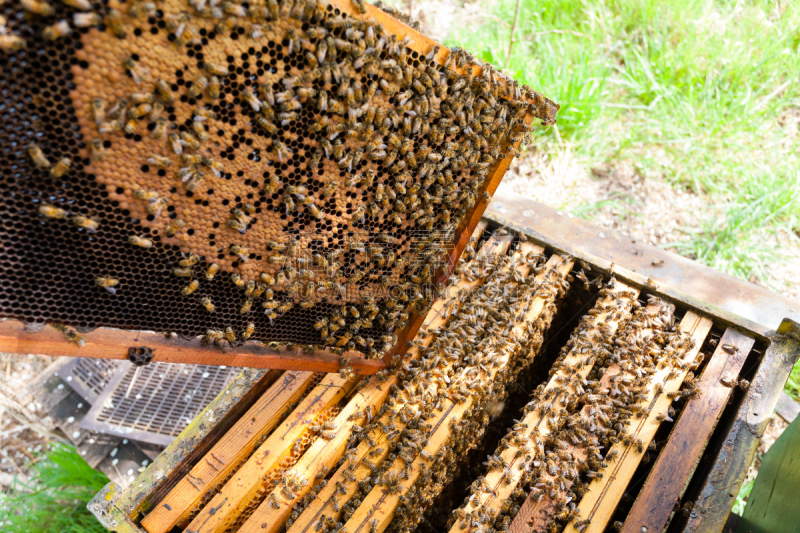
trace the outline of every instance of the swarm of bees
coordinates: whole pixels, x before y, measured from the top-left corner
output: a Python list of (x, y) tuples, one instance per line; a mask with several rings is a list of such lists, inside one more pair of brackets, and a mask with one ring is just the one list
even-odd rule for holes
[[(30, 166), (53, 180), (94, 179), (109, 200), (130, 212), (124, 240), (132, 253), (162, 254), (175, 245), (196, 263), (169, 269), (181, 284), (166, 282), (208, 328), (242, 330), (253, 321), (258, 340), (281, 340), (279, 324), (298, 318), (305, 326), (302, 337), (315, 340), (313, 347), (337, 351), (358, 350), (375, 357), (393, 344), (396, 332), (431, 303), (426, 289), (449, 259), (456, 228), (484, 197), (484, 186), (499, 161), (514, 154), (529, 132), (531, 115), (552, 125), (558, 106), (460, 49), (447, 50), (410, 36), (399, 38), (385, 29), (378, 11), (362, 2), (303, 0), (261, 3), (170, 1), (157, 4), (140, 0), (109, 8), (77, 0), (54, 2), (30, 0), (13, 7), (27, 16), (5, 18), (1, 27), (0, 54), (21, 54), (56, 41), (73, 54), (76, 42), (87, 50), (104, 50), (108, 57), (98, 62), (82, 51), (73, 73), (78, 89), (73, 103), (85, 153), (73, 154), (44, 134), (23, 146)], [(67, 219), (88, 232), (119, 230), (119, 222), (108, 222), (102, 210), (65, 197), (38, 203), (38, 213), (52, 227)], [(123, 300), (136, 286), (119, 268), (110, 273), (118, 281), (117, 290), (97, 294), (99, 298)], [(388, 6), (383, 11), (404, 18)]]
[[(290, 524), (303, 524), (322, 513), (329, 518), (318, 523), (318, 531), (338, 531), (357, 526), (348, 522), (370, 494), (400, 495), (391, 529), (404, 531), (415, 526), (427, 504), (447, 483), (466, 452), (478, 442), (489, 418), (482, 408), (486, 402), (503, 396), (509, 380), (534, 357), (556, 309), (556, 300), (569, 286), (555, 263), (544, 264), (541, 254), (519, 253), (512, 257), (492, 256), (492, 260), (470, 264), (459, 269), (463, 279), (486, 279), (477, 289), (460, 294), (458, 308), (445, 326), (420, 344), (413, 345), (410, 358), (397, 359), (394, 364), (398, 382), (386, 403), (373, 415), (369, 412), (366, 427), (358, 427), (351, 438), (351, 446), (327, 485), (302, 501), (296, 517), (294, 512)], [(435, 429), (444, 425), (451, 434), (434, 454), (425, 450)], [(537, 297), (543, 299), (542, 313), (532, 319), (527, 316)], [(459, 418), (447, 415), (456, 404), (465, 404), (470, 407)], [(315, 497), (326, 502), (322, 509), (305, 509)], [(378, 531), (377, 520), (369, 527)]]

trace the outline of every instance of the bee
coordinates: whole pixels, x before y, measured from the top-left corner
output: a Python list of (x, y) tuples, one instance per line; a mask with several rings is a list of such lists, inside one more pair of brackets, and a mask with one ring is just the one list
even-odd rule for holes
[(750, 383), (749, 381), (745, 379), (741, 379), (740, 381), (739, 379), (738, 385), (741, 390), (746, 391), (749, 389)]
[(130, 244), (131, 244), (147, 249), (151, 248), (153, 246), (153, 242), (151, 239), (134, 235), (131, 235), (128, 240)]
[(323, 216), (322, 212), (314, 205), (316, 204), (310, 203), (312, 204), (308, 204), (306, 208), (307, 208), (313, 217), (319, 220), (320, 220), (324, 217)]
[(117, 9), (111, 8), (105, 18), (104, 21), (107, 28), (116, 38), (122, 39), (126, 37), (126, 33), (123, 27), (122, 15)]
[(179, 266), (184, 267), (189, 267), (193, 266), (198, 263), (200, 258), (195, 254), (191, 253), (189, 256), (182, 259), (178, 262)]
[(192, 82), (187, 91), (190, 97), (196, 99), (200, 97), (204, 91), (206, 91), (209, 87), (209, 80), (203, 75), (201, 74)]
[(240, 288), (245, 286), (245, 282), (241, 275), (237, 273), (232, 273), (230, 278), (234, 285)]
[(209, 81), (208, 90), (208, 95), (212, 100), (216, 100), (220, 98), (221, 84), (219, 78), (216, 76), (212, 76)]
[(173, 105), (175, 101), (173, 93), (171, 88), (169, 84), (164, 80), (159, 78), (156, 82), (156, 93), (166, 105), (171, 106)]
[(247, 298), (240, 308), (240, 314), (246, 314), (250, 312), (252, 308), (253, 300), (252, 298)]
[(95, 277), (95, 283), (97, 286), (105, 288), (110, 294), (116, 294), (116, 290), (115, 287), (119, 284), (119, 280), (115, 278), (105, 277)]
[(245, 262), (248, 261), (249, 249), (240, 245), (232, 244), (230, 247), (230, 252), (238, 257), (241, 261)]
[(183, 153), (183, 145), (178, 134), (173, 132), (168, 135), (168, 140), (171, 147), (174, 153), (179, 155)]
[(204, 308), (205, 308), (207, 312), (212, 313), (215, 311), (215, 307), (211, 300), (208, 296), (206, 296), (201, 299), (201, 303)]
[(161, 197), (151, 201), (147, 206), (147, 210), (148, 214), (158, 217), (162, 210), (167, 207), (168, 203), (166, 198)]
[(47, 40), (53, 41), (59, 38), (67, 36), (71, 33), (71, 29), (67, 20), (62, 20), (54, 24), (45, 28), (42, 33), (43, 37)]
[(132, 118), (130, 118), (125, 124), (123, 130), (124, 128), (125, 133), (131, 135), (135, 134), (136, 130), (137, 130), (138, 124), (136, 120)]
[(179, 137), (180, 135), (180, 140), (181, 144), (185, 145), (192, 149), (196, 151), (200, 149), (201, 145), (197, 138), (188, 132), (180, 132)]
[(140, 119), (145, 116), (150, 114), (153, 108), (151, 104), (147, 103), (142, 103), (128, 110), (128, 116), (134, 119)]
[(80, 347), (84, 347), (86, 343), (85, 339), (82, 336), (71, 330), (67, 330), (65, 333), (67, 339)]
[(243, 340), (247, 340), (251, 337), (255, 330), (255, 323), (251, 322), (249, 322), (245, 330), (242, 334), (242, 338)]
[(37, 0), (21, 0), (20, 3), (25, 10), (37, 15), (44, 16), (50, 16), (54, 14), (55, 10), (52, 5), (45, 1)]
[(269, 500), (268, 502), (271, 507), (275, 509), (280, 509), (281, 505), (276, 496), (273, 492), (272, 494), (270, 494)]
[(27, 42), (22, 38), (16, 35), (8, 34), (0, 34), (0, 50), (9, 53), (15, 52), (23, 50), (27, 47)]
[(214, 76), (221, 76), (223, 77), (228, 75), (229, 71), (227, 67), (215, 64), (211, 62), (205, 62), (204, 65), (206, 71), (210, 74)]
[(293, 308), (293, 304), (291, 302), (287, 302), (277, 307), (276, 311), (281, 314), (285, 314), (286, 313)]
[(205, 129), (205, 127), (201, 121), (192, 121), (191, 125), (194, 132), (198, 139), (202, 141), (208, 140), (209, 136)]
[(191, 277), (192, 275), (192, 269), (190, 268), (177, 267), (173, 269), (173, 274), (177, 277)]
[(225, 335), (226, 341), (227, 339), (230, 344), (234, 344), (236, 341), (236, 335), (233, 329), (230, 326), (225, 328)]
[(28, 146), (28, 152), (32, 160), (38, 169), (43, 169), (50, 168), (51, 164), (49, 160), (45, 156), (42, 150), (38, 145), (34, 143), (30, 143)]
[(127, 72), (131, 77), (136, 84), (141, 83), (148, 73), (146, 69), (138, 64), (132, 57), (128, 57), (123, 61), (123, 65)]
[(62, 219), (67, 217), (67, 211), (50, 204), (42, 204), (38, 209), (39, 213), (49, 218)]
[(86, 230), (93, 233), (99, 228), (99, 222), (95, 220), (90, 217), (79, 215), (74, 215), (71, 220), (77, 226)]
[(217, 263), (213, 263), (209, 265), (209, 266), (206, 273), (206, 279), (210, 281), (214, 278), (215, 274), (219, 271), (219, 266)]
[(175, 139), (168, 137), (167, 130), (168, 132), (168, 125), (166, 119), (160, 118), (155, 121), (155, 126), (151, 132), (151, 137), (155, 139), (169, 140), (174, 151), (178, 154), (182, 153), (182, 148), (175, 135)]
[(184, 224), (184, 221), (181, 219), (177, 219), (170, 221), (165, 230), (166, 236), (172, 238), (177, 232)]
[(197, 280), (193, 280), (181, 290), (182, 294), (186, 296), (191, 295), (199, 286), (199, 281)]
[(279, 160), (282, 163), (287, 159), (291, 157), (291, 151), (281, 142), (277, 140), (273, 140), (273, 147), (275, 150)]
[(255, 120), (259, 127), (260, 127), (266, 131), (271, 134), (275, 134), (277, 131), (277, 127), (271, 122), (262, 116), (257, 116)]
[(73, 26), (80, 28), (85, 28), (97, 26), (102, 23), (102, 19), (97, 13), (92, 12), (88, 13), (73, 13)]
[(726, 376), (725, 376), (720, 379), (720, 383), (724, 386), (730, 388), (734, 388), (737, 384), (737, 380), (734, 379)]

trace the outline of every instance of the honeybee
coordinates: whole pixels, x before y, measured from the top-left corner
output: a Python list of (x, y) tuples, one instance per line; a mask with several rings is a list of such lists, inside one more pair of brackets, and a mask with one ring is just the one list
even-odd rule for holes
[(212, 280), (217, 272), (218, 272), (220, 267), (217, 263), (213, 263), (209, 265), (209, 266), (206, 273), (206, 279), (208, 280)]
[(176, 137), (168, 137), (167, 130), (168, 132), (168, 125), (166, 119), (160, 118), (155, 121), (155, 126), (151, 132), (151, 137), (155, 139), (167, 140), (168, 138), (174, 152), (178, 154), (182, 153), (182, 148), (178, 139), (177, 135), (173, 134)]
[(232, 346), (236, 341), (236, 335), (232, 327), (229, 326), (225, 328), (225, 337)]
[(323, 214), (313, 203), (309, 203), (306, 207), (309, 211), (313, 217), (319, 220), (323, 218)]
[(293, 304), (291, 302), (287, 302), (277, 307), (276, 311), (281, 314), (284, 314), (293, 308)]
[(67, 339), (80, 347), (84, 347), (86, 343), (85, 339), (74, 331), (68, 329), (65, 333)]
[(182, 294), (186, 296), (191, 295), (199, 286), (199, 281), (197, 280), (193, 280), (181, 290)]
[(204, 65), (207, 72), (214, 76), (221, 76), (223, 77), (228, 75), (229, 71), (227, 67), (215, 64), (211, 62), (205, 62)]
[(105, 288), (110, 294), (116, 294), (116, 290), (115, 287), (119, 284), (119, 280), (115, 278), (105, 277), (95, 277), (95, 283), (97, 286)]
[(274, 140), (272, 145), (275, 150), (279, 160), (282, 164), (287, 159), (291, 157), (291, 151), (281, 142), (277, 140)]
[(50, 168), (51, 164), (49, 160), (45, 156), (42, 150), (38, 145), (34, 143), (30, 143), (28, 146), (28, 152), (32, 160), (38, 169), (43, 169)]
[(73, 13), (73, 26), (80, 28), (85, 28), (97, 26), (101, 24), (102, 20), (98, 13), (91, 12), (89, 13)]
[(240, 314), (246, 314), (250, 312), (252, 308), (253, 300), (252, 298), (247, 298), (243, 303), (241, 307), (240, 308)]
[(178, 262), (179, 266), (184, 267), (189, 267), (193, 266), (198, 263), (200, 258), (196, 254), (192, 253), (189, 256), (182, 259)]
[(196, 99), (200, 97), (205, 90), (209, 88), (209, 79), (201, 74), (192, 82), (187, 91), (190, 97)]
[(216, 76), (212, 76), (209, 81), (208, 90), (208, 96), (213, 100), (217, 100), (220, 96), (220, 88), (221, 84), (219, 78)]
[(151, 239), (134, 235), (131, 235), (128, 240), (130, 244), (131, 244), (147, 249), (151, 248), (153, 246), (153, 242)]
[(125, 133), (131, 135), (135, 134), (136, 130), (137, 130), (138, 124), (136, 120), (132, 118), (130, 118), (125, 124), (123, 130), (124, 128)]
[(184, 225), (184, 221), (181, 219), (177, 219), (170, 221), (165, 230), (166, 237), (174, 237), (178, 230)]
[[(183, 153), (183, 145), (178, 134), (173, 132), (168, 135), (168, 140), (171, 147), (174, 153), (179, 155)], [(167, 121), (164, 121), (165, 126)]]
[(49, 218), (62, 219), (67, 216), (67, 211), (58, 207), (54, 206), (50, 204), (42, 204), (38, 209), (39, 213)]
[(20, 51), (25, 49), (27, 46), (26, 40), (14, 34), (0, 34), (0, 50), (9, 53)]
[(80, 215), (76, 215), (72, 217), (72, 221), (75, 225), (88, 231), (94, 233), (99, 227), (99, 222), (95, 220), (90, 217)]
[(20, 0), (20, 3), (25, 10), (34, 14), (42, 16), (50, 16), (55, 14), (55, 10), (52, 5), (45, 1), (39, 0)]
[(255, 323), (251, 322), (249, 322), (245, 330), (242, 334), (242, 338), (243, 340), (247, 340), (251, 337), (255, 330)]
[(177, 267), (173, 269), (173, 274), (177, 277), (191, 277), (192, 275), (192, 269), (190, 268)]
[(105, 149), (102, 140), (98, 139), (93, 139), (90, 146), (91, 152), (90, 156), (92, 161), (101, 161), (105, 159)]
[(201, 145), (197, 138), (188, 132), (182, 131), (179, 135), (181, 144), (185, 145), (192, 149), (196, 151), (200, 149)]
[(202, 121), (192, 121), (191, 126), (194, 132), (198, 139), (204, 141), (208, 140), (209, 136)]
[(267, 132), (274, 135), (277, 131), (277, 127), (271, 122), (262, 116), (257, 116), (255, 120), (258, 125)]
[(104, 21), (109, 31), (116, 37), (120, 39), (125, 38), (126, 34), (123, 26), (122, 15), (117, 9), (111, 8), (106, 16)]
[(71, 33), (71, 29), (67, 20), (62, 20), (54, 24), (45, 28), (42, 33), (43, 37), (47, 40), (55, 40), (59, 38), (67, 36)]
[(245, 282), (241, 275), (237, 273), (232, 273), (230, 278), (234, 285), (240, 288), (245, 286)]

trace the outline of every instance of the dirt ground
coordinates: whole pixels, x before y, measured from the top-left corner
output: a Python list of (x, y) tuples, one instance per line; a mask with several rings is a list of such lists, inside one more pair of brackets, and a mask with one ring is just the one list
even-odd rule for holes
[[(20, 423), (6, 411), (0, 408), (0, 490), (5, 490), (12, 485), (15, 476), (22, 482), (27, 481), (27, 475), (32, 461), (36, 460), (37, 455), (47, 446), (47, 441), (38, 434)], [(27, 383), (46, 368), (52, 362), (53, 358), (41, 356), (0, 353), (0, 378), (6, 391), (16, 393), (24, 388)]]

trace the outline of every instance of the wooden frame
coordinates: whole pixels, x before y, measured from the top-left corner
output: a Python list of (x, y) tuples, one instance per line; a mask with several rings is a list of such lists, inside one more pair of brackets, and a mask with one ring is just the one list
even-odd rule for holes
[[(86, 335), (86, 346), (80, 349), (61, 335), (31, 334), (24, 330), (20, 321), (0, 321), (0, 351), (18, 353), (32, 353), (55, 356), (99, 357), (125, 360), (128, 348), (135, 346), (146, 346), (156, 352), (153, 361), (326, 372), (336, 371), (339, 367), (339, 357), (327, 350), (320, 350), (307, 355), (297, 351), (278, 351), (247, 344), (230, 352), (220, 352), (212, 347), (204, 347), (198, 342), (185, 343), (183, 339), (163, 339), (159, 333), (100, 328)], [(490, 201), (484, 194), (493, 195), (515, 156), (511, 155), (499, 161), (491, 171), (478, 192), (479, 198), (472, 209), (457, 227), (447, 265), (434, 274), (435, 285), (439, 287), (444, 285), (476, 228)], [(328, 4), (352, 17), (362, 20), (374, 19), (401, 40), (407, 36), (412, 40), (407, 47), (426, 56), (433, 47), (439, 47), (433, 61), (444, 65), (450, 54), (449, 50), (378, 8), (365, 3), (366, 12), (362, 14), (356, 12), (350, 0), (327, 0)], [(404, 355), (408, 349), (407, 341), (415, 337), (426, 315), (411, 310), (408, 324), (398, 334), (398, 342), (383, 356), (383, 362), (366, 360), (357, 352), (345, 353), (354, 369), (361, 374), (374, 374), (390, 362), (395, 355)], [(537, 117), (549, 121), (541, 109), (530, 102), (536, 114), (527, 113), (524, 120), (527, 126)], [(481, 67), (473, 67), (472, 75), (481, 74)], [(549, 105), (559, 107), (545, 98), (545, 108)], [(514, 148), (519, 149), (521, 141), (514, 144)]]

